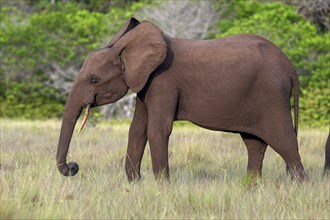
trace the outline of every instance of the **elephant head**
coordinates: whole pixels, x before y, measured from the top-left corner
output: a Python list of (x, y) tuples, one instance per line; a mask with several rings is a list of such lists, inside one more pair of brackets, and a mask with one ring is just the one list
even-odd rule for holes
[(140, 22), (132, 17), (117, 34), (113, 38), (105, 48), (99, 49), (91, 53), (86, 59), (74, 82), (65, 105), (56, 158), (59, 171), (66, 176), (74, 176), (78, 171), (78, 165), (74, 162), (67, 164), (66, 159), (71, 139), (75, 125), (83, 109), (86, 107), (86, 112), (80, 130), (82, 129), (88, 117), (89, 112), (91, 108), (115, 102), (124, 96), (127, 92), (129, 88), (134, 92), (139, 92), (145, 85), (150, 75), (164, 60), (166, 56), (167, 48), (162, 32), (158, 27), (147, 21)]

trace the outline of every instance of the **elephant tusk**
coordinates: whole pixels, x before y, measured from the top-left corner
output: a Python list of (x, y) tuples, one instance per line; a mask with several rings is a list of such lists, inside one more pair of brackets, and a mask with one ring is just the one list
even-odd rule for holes
[(79, 129), (78, 133), (80, 133), (86, 123), (90, 112), (91, 104), (88, 104), (86, 107), (86, 109), (82, 123)]

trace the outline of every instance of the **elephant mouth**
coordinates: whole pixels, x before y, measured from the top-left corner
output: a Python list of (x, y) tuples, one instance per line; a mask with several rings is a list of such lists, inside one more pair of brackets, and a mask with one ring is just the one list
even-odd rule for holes
[[(98, 95), (95, 95), (92, 103), (90, 103), (84, 106), (83, 108), (85, 108), (85, 113), (83, 118), (82, 123), (78, 131), (78, 133), (80, 133), (87, 121), (90, 113), (92, 107), (93, 108), (102, 105), (115, 102), (125, 95), (126, 94), (120, 95), (122, 94), (114, 94), (110, 92), (107, 91)], [(100, 96), (104, 96), (102, 98), (106, 100), (105, 102), (104, 100), (102, 101), (100, 100)], [(97, 100), (98, 98), (98, 102)]]
[[(93, 99), (93, 102), (88, 104), (83, 107), (84, 109), (85, 107), (85, 113), (83, 118), (82, 123), (78, 131), (78, 133), (80, 133), (87, 121), (91, 110), (91, 108), (93, 108), (97, 106), (99, 106), (100, 103), (97, 104), (97, 95), (95, 95)], [(105, 93), (101, 93), (101, 95), (108, 94), (110, 94), (110, 97), (114, 97), (112, 96), (114, 95), (108, 92), (103, 92)]]

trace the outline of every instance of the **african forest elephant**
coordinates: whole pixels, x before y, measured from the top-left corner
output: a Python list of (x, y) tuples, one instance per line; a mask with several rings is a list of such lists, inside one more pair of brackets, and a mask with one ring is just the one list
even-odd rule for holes
[[(261, 175), (263, 160), (267, 145), (271, 146), (285, 161), (293, 179), (303, 180), (307, 178), (299, 155), (297, 140), (299, 83), (296, 72), (292, 64), (279, 48), (269, 41), (256, 35), (236, 35), (214, 40), (192, 40), (172, 38), (163, 34), (162, 30), (148, 21), (139, 22), (132, 17), (113, 38), (107, 46), (91, 53), (87, 58), (74, 82), (65, 106), (57, 153), (57, 167), (64, 176), (76, 175), (79, 166), (74, 162), (67, 164), (66, 159), (70, 142), (76, 122), (85, 106), (86, 111), (82, 127), (87, 119), (90, 108), (115, 102), (123, 97), (129, 89), (137, 94), (135, 111), (129, 132), (125, 169), (129, 181), (140, 179), (140, 166), (146, 143), (149, 142), (152, 161), (153, 172), (156, 178), (162, 176), (169, 179), (168, 144), (174, 120), (187, 120), (207, 129), (239, 133), (247, 147), (248, 155), (247, 173)], [(294, 127), (291, 114), (290, 99), (292, 89), (294, 93)]]
[(325, 160), (324, 171), (324, 175), (328, 174), (330, 170), (330, 131), (326, 141), (325, 148)]

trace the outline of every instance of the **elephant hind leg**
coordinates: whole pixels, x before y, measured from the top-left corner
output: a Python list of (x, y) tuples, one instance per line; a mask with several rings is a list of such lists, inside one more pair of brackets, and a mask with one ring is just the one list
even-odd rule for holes
[(252, 177), (256, 177), (261, 176), (262, 172), (262, 165), (266, 149), (267, 149), (267, 144), (261, 139), (253, 135), (246, 133), (242, 133), (240, 134), (247, 148), (248, 154), (248, 163), (247, 167), (248, 175)]
[(276, 145), (272, 145), (272, 147), (285, 161), (287, 165), (286, 167), (287, 171), (290, 175), (293, 180), (297, 180), (302, 181), (307, 180), (307, 176), (305, 172), (298, 152), (298, 148), (294, 147), (290, 148), (285, 147), (285, 145), (278, 145), (274, 144)]
[(273, 148), (285, 161), (287, 166), (287, 170), (290, 174), (292, 180), (296, 180), (301, 181), (307, 180), (307, 176), (304, 170), (299, 153), (298, 148), (298, 143), (297, 139), (296, 134), (292, 125), (292, 123), (280, 123), (280, 121), (275, 122), (272, 124), (273, 128), (272, 131), (267, 136), (266, 140), (267, 144)]

